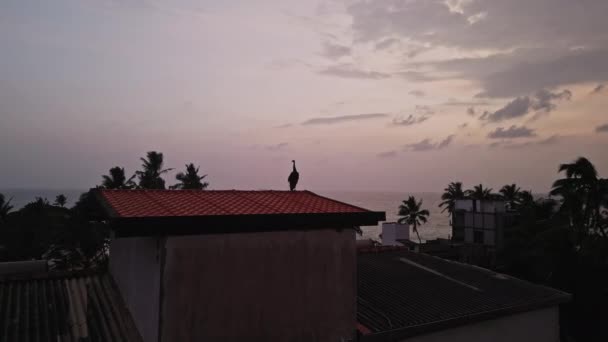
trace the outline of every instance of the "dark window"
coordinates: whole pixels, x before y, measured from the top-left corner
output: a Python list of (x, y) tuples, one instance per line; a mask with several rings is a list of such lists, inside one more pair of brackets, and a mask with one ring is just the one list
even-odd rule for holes
[(483, 244), (484, 242), (484, 236), (483, 231), (474, 231), (474, 235), (473, 237), (474, 243), (479, 244)]

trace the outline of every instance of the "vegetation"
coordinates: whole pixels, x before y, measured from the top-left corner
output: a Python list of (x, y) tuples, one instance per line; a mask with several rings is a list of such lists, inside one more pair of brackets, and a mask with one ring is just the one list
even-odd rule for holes
[(58, 195), (57, 195), (55, 200), (54, 205), (61, 207), (65, 207), (65, 206), (67, 202), (67, 198), (65, 195), (61, 194), (60, 194)]
[(186, 165), (186, 172), (180, 172), (176, 175), (176, 179), (180, 182), (171, 187), (173, 189), (195, 189), (202, 190), (208, 187), (209, 183), (201, 181), (208, 175), (199, 176), (199, 167), (195, 167), (193, 163), (191, 163)]
[(468, 190), (465, 193), (468, 199), (469, 198), (479, 200), (488, 200), (493, 198), (492, 189), (490, 188), (484, 188), (482, 184), (477, 185), (473, 187), (475, 188)]
[(439, 205), (439, 207), (444, 207), (442, 211), (443, 212), (447, 210), (450, 215), (454, 212), (455, 208), (455, 201), (460, 199), (464, 199), (466, 197), (465, 192), (462, 187), (462, 182), (451, 182), (445, 190), (444, 188), (444, 192), (441, 197), (442, 201)]
[[(57, 195), (53, 204), (43, 198), (38, 198), (16, 211), (12, 211), (11, 201), (6, 199), (4, 195), (0, 194), (0, 261), (9, 261), (39, 259), (46, 259), (54, 270), (105, 268), (108, 260), (109, 236), (109, 228), (102, 218), (98, 204), (90, 192), (83, 193), (72, 208), (66, 208), (67, 198), (62, 194)], [(137, 188), (162, 189), (166, 186), (161, 176), (172, 169), (163, 169), (163, 154), (158, 152), (148, 152), (146, 159), (142, 158), (143, 169), (130, 178), (126, 177), (124, 168), (117, 166), (110, 169), (108, 175), (103, 175), (100, 187), (108, 189), (133, 189)], [(199, 169), (192, 164), (186, 165), (186, 173), (179, 173), (176, 177), (179, 183), (170, 188), (189, 189), (205, 189), (210, 184), (201, 181), (207, 176), (198, 176)], [(136, 176), (139, 177), (139, 185), (133, 181)]]
[(9, 213), (12, 209), (13, 208), (10, 204), (11, 200), (6, 200), (4, 195), (0, 193), (0, 223), (5, 221)]
[(109, 170), (109, 175), (102, 175), (102, 187), (109, 189), (130, 189), (135, 188), (136, 185), (133, 181), (135, 175), (131, 176), (128, 180), (126, 177), (124, 168), (116, 166)]
[(519, 205), (520, 201), (521, 189), (515, 184), (507, 184), (502, 187), (499, 191), (503, 200), (505, 201), (508, 209), (514, 210)]
[(422, 205), (423, 201), (421, 200), (417, 202), (414, 196), (409, 196), (408, 199), (403, 201), (399, 208), (398, 216), (404, 216), (397, 221), (402, 224), (406, 223), (410, 225), (417, 236), (420, 243), (422, 243), (417, 227), (427, 222), (427, 219), (430, 214), (428, 210), (422, 209)]
[(135, 172), (139, 180), (139, 187), (145, 189), (165, 189), (165, 182), (161, 175), (162, 175), (172, 170), (173, 169), (163, 169), (164, 159), (163, 154), (155, 151), (147, 152), (146, 158), (139, 158), (143, 162), (142, 166), (143, 170)]

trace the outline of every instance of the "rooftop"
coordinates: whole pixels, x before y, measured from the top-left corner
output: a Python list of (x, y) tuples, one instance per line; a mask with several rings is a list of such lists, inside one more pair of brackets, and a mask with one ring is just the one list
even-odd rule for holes
[(43, 274), (36, 276), (3, 276), (0, 281), (0, 341), (141, 341), (139, 334), (125, 305), (109, 274), (64, 273), (66, 274)]
[(403, 248), (379, 248), (366, 250), (358, 255), (358, 303), (357, 318), (359, 331), (370, 337), (381, 337), (390, 333), (393, 338), (402, 338), (406, 337), (506, 315), (533, 310), (556, 305), (569, 300), (571, 295), (557, 290), (524, 281), (477, 267), (446, 260), (420, 253), (410, 252)]
[(127, 235), (152, 233), (163, 227), (171, 226), (169, 233), (196, 233), (211, 232), (221, 226), (221, 232), (237, 229), (256, 230), (283, 227), (280, 229), (314, 228), (346, 228), (356, 226), (375, 225), (386, 217), (384, 212), (375, 212), (324, 197), (308, 191), (247, 191), (231, 190), (221, 191), (199, 190), (110, 190), (102, 189), (96, 191), (107, 216), (113, 221), (115, 229)]

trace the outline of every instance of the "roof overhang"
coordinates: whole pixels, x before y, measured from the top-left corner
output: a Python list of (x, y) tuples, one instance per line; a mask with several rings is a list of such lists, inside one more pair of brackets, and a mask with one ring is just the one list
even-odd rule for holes
[(359, 213), (338, 214), (332, 213), (297, 214), (249, 215), (232, 215), (228, 216), (218, 215), (211, 216), (173, 217), (110, 218), (111, 227), (118, 237), (141, 236), (172, 235), (215, 234), (287, 230), (341, 229), (351, 229), (355, 227), (376, 225), (385, 218), (385, 212), (363, 212)]

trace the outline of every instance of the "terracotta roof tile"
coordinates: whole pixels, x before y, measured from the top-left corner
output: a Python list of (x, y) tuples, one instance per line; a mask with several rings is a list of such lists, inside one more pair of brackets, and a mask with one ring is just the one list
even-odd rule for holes
[(229, 215), (261, 215), (284, 214), (329, 214), (352, 213), (365, 213), (370, 211), (361, 208), (323, 197), (308, 191), (247, 191), (229, 190), (225, 191), (179, 190), (105, 190), (100, 190), (101, 196), (114, 212), (116, 217), (124, 218), (145, 217), (185, 217)]

